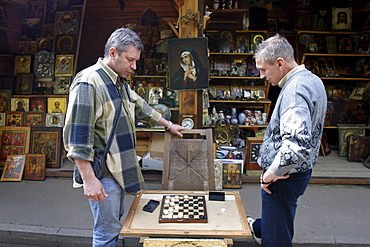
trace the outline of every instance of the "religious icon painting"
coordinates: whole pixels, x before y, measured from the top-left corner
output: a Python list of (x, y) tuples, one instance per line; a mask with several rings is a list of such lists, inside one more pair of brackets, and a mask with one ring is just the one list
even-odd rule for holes
[(55, 53), (58, 54), (74, 54), (76, 49), (76, 35), (64, 34), (60, 35), (57, 35), (55, 38)]
[(45, 51), (52, 52), (53, 50), (53, 38), (49, 37), (41, 37), (36, 40), (37, 49), (38, 51), (43, 50), (47, 50)]
[(11, 98), (11, 111), (18, 111), (22, 112), (29, 111), (29, 98)]
[(47, 112), (50, 113), (66, 113), (67, 103), (67, 98), (50, 98), (49, 96), (48, 100), (48, 104), (47, 102), (48, 108)]
[(6, 114), (6, 126), (19, 127), (23, 125), (23, 122), (24, 112), (18, 111), (7, 111)]
[(25, 180), (38, 180), (42, 181), (45, 180), (45, 154), (26, 154), (25, 164), (24, 177)]
[(241, 188), (242, 186), (242, 160), (238, 161), (237, 160), (233, 161), (224, 161), (223, 164), (223, 173), (222, 184), (222, 188)]
[(20, 73), (30, 73), (31, 65), (31, 55), (22, 55), (20, 56), (16, 56), (15, 61), (15, 75), (19, 74)]
[(0, 165), (4, 165), (4, 161), (5, 162), (8, 155), (24, 155), (29, 152), (30, 131), (30, 127), (15, 127), (5, 126), (0, 128), (1, 143), (0, 156)]
[(36, 77), (40, 78), (41, 77), (53, 77), (54, 75), (54, 61), (55, 55), (53, 52), (49, 52), (45, 50), (40, 50), (35, 54), (34, 67), (34, 72), (36, 76)]
[(352, 17), (352, 7), (346, 8), (337, 8), (333, 7), (332, 10), (332, 31), (351, 31)]
[(47, 111), (47, 99), (44, 97), (31, 97), (30, 99), (30, 103), (29, 107), (30, 111), (39, 111), (43, 112)]
[(68, 94), (69, 92), (69, 87), (71, 83), (72, 77), (68, 76), (57, 76), (55, 79), (54, 92), (52, 93), (57, 94)]
[(74, 55), (56, 55), (55, 64), (55, 76), (71, 76), (73, 75), (74, 61)]
[(21, 181), (22, 179), (24, 169), (25, 161), (25, 155), (8, 155), (5, 164), (1, 178), (1, 181)]
[(37, 49), (36, 41), (20, 41), (18, 47), (18, 54), (35, 54)]
[(64, 125), (65, 114), (63, 113), (47, 113), (46, 116), (45, 126), (48, 127), (63, 127)]
[(20, 74), (17, 74), (16, 79), (15, 90), (15, 94), (32, 94), (34, 74), (32, 73), (24, 73)]
[(42, 22), (45, 22), (46, 11), (47, 7), (47, 2), (45, 1), (29, 1), (28, 3), (27, 10), (28, 8), (27, 14), (27, 18), (41, 18)]
[(78, 35), (79, 25), (79, 11), (75, 11), (68, 10), (64, 11), (60, 11), (56, 12), (55, 21), (55, 35), (64, 34)]
[(59, 168), (61, 164), (60, 165), (61, 156), (62, 134), (62, 128), (58, 127), (36, 127), (31, 129), (31, 152), (37, 154), (46, 154), (46, 168)]
[(31, 112), (25, 112), (24, 115), (24, 126), (29, 127), (43, 127), (45, 124), (45, 113), (43, 112), (35, 112), (29, 111)]
[(168, 54), (173, 54), (169, 56), (168, 61), (170, 80), (170, 89), (174, 90), (201, 89), (208, 88), (209, 84), (209, 79), (207, 45), (208, 45), (207, 38), (186, 38), (182, 39), (168, 39)]
[(21, 32), (21, 36), (20, 40), (25, 41), (35, 41), (39, 36), (41, 31), (42, 23), (41, 18), (24, 18), (22, 22)]

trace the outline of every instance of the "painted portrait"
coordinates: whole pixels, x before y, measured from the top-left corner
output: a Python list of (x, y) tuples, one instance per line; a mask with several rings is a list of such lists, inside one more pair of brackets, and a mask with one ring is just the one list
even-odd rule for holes
[(172, 39), (168, 40), (168, 54), (171, 54), (168, 59), (169, 72), (170, 76), (170, 89), (174, 90), (201, 89), (208, 88), (209, 82), (209, 77), (207, 51), (207, 38), (188, 38), (184, 39)]

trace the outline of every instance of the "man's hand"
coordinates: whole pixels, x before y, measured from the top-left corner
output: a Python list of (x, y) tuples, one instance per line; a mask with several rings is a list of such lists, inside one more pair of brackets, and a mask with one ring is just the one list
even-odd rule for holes
[(183, 127), (177, 124), (173, 124), (169, 130), (171, 133), (180, 137), (184, 137), (183, 136), (180, 132), (181, 130), (185, 130), (188, 128), (184, 127)]
[(96, 178), (91, 165), (90, 161), (85, 160), (73, 159), (76, 164), (83, 180), (83, 184), (84, 194), (87, 198), (92, 200), (93, 201), (100, 201), (105, 202), (105, 197), (109, 196), (108, 195), (105, 191), (103, 186), (100, 181)]

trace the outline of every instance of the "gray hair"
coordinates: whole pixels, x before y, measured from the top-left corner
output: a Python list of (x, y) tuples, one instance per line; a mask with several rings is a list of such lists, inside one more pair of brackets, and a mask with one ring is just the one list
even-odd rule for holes
[(129, 46), (132, 46), (140, 50), (143, 50), (144, 48), (141, 40), (137, 33), (132, 30), (128, 28), (119, 28), (114, 31), (110, 36), (106, 43), (104, 52), (104, 56), (107, 57), (109, 56), (109, 49), (113, 47), (118, 51), (118, 55), (121, 55), (122, 52), (126, 52), (127, 51)]
[(276, 59), (280, 57), (289, 62), (295, 61), (294, 54), (294, 50), (292, 46), (285, 37), (284, 37), (279, 34), (277, 34), (272, 37), (269, 38), (258, 45), (254, 53), (254, 58), (260, 58), (262, 62), (266, 62), (270, 64), (273, 64), (276, 60)]

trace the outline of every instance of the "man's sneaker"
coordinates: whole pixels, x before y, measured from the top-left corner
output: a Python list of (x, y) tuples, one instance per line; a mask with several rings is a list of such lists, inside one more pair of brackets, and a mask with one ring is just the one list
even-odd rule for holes
[(255, 219), (251, 218), (253, 217), (247, 216), (248, 225), (249, 225), (251, 232), (257, 244), (261, 245), (261, 238), (256, 237), (255, 232), (254, 234), (253, 224), (255, 221)]

